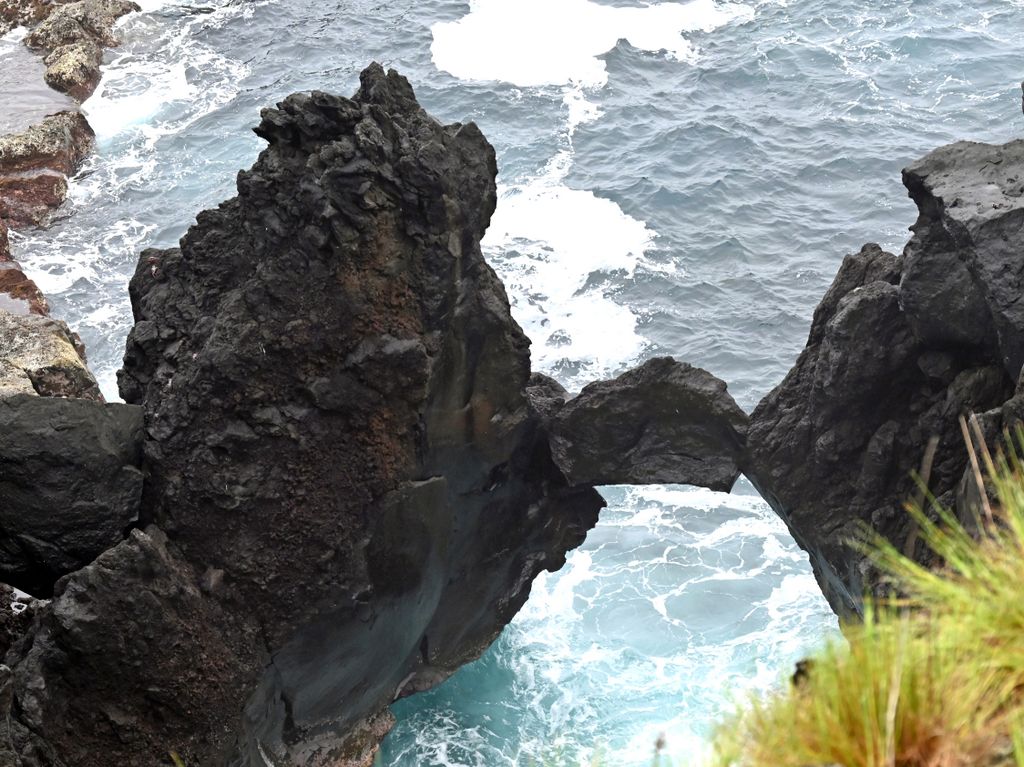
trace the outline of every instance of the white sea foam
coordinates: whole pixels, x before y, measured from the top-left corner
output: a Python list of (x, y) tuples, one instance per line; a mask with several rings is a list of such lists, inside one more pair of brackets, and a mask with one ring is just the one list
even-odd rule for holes
[(639, 355), (646, 343), (636, 330), (637, 318), (630, 309), (615, 302), (599, 273), (618, 272), (631, 277), (643, 253), (653, 245), (653, 233), (643, 222), (626, 215), (615, 203), (586, 191), (569, 188), (564, 182), (571, 156), (565, 151), (554, 158), (540, 175), (521, 184), (499, 189), (499, 206), (483, 244), (485, 252), (498, 268), (512, 295), (515, 315), (533, 341), (532, 358), (535, 369), (554, 372), (564, 360), (582, 364), (573, 382), (577, 388), (592, 378), (609, 374)]
[(607, 80), (607, 69), (599, 56), (611, 50), (621, 38), (638, 48), (653, 52), (664, 51), (676, 59), (684, 60), (693, 56), (693, 46), (681, 35), (698, 30), (709, 31), (737, 18), (749, 18), (753, 11), (745, 5), (721, 5), (711, 0), (697, 0), (688, 4), (664, 3), (632, 8), (618, 8), (583, 0), (471, 0), (469, 14), (453, 22), (434, 25), (432, 52), (435, 65), (459, 78), (470, 80), (499, 80), (522, 86), (556, 85), (573, 83), (590, 87), (603, 85)]
[[(198, 41), (196, 34), (201, 26), (218, 24), (240, 14), (251, 13), (251, 8), (241, 8), (228, 4), (179, 24), (166, 26), (160, 43), (143, 48), (131, 45), (131, 24), (146, 25), (145, 14), (125, 17), (127, 29), (121, 33), (127, 44), (118, 49), (114, 59), (102, 69), (102, 79), (95, 93), (81, 105), (101, 144), (128, 131), (137, 130), (145, 136), (150, 147), (160, 136), (179, 133), (195, 121), (228, 103), (237, 95), (241, 80), (248, 72), (248, 65), (225, 55)], [(164, 4), (153, 2), (143, 10), (155, 11)], [(174, 114), (173, 119), (161, 120), (162, 114)]]
[(579, 125), (600, 118), (600, 108), (588, 99), (589, 92), (607, 82), (605, 63), (598, 57), (624, 38), (645, 51), (662, 52), (677, 60), (691, 59), (695, 51), (682, 33), (710, 29), (753, 13), (747, 6), (700, 0), (686, 4), (665, 3), (636, 8), (617, 8), (583, 0), (471, 0), (469, 13), (456, 21), (434, 24), (432, 51), (435, 66), (465, 80), (500, 80), (522, 87), (561, 85), (566, 121), (558, 152), (540, 172), (499, 188), (499, 204), (483, 247), (506, 283), (517, 319), (534, 342), (532, 356), (535, 369), (557, 374), (573, 389), (596, 377), (608, 377), (637, 359), (648, 345), (637, 329), (637, 313), (617, 302), (608, 275), (629, 279), (654, 245), (656, 233), (643, 222), (625, 213), (615, 202), (565, 183), (574, 158), (573, 137)]
[(9, 32), (2, 36), (0, 36), (0, 42), (7, 43), (17, 43), (22, 41), (28, 35), (29, 31), (27, 27), (21, 26), (12, 28)]

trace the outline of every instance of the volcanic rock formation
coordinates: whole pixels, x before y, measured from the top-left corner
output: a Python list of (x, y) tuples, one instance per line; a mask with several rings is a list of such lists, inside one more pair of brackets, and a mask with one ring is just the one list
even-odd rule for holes
[(48, 595), (58, 577), (77, 570), (123, 539), (125, 531), (136, 521), (142, 489), (141, 457), (142, 413), (138, 407), (70, 399), (19, 395), (0, 399), (0, 580), (37, 595)]
[(861, 595), (879, 586), (865, 558), (847, 543), (868, 527), (902, 547), (910, 531), (903, 505), (917, 493), (911, 473), (923, 465), (930, 441), (936, 440), (934, 456), (926, 468), (931, 492), (970, 521), (971, 511), (965, 500), (967, 452), (958, 417), (976, 412), (987, 439), (994, 440), (1019, 412), (1010, 400), (1024, 360), (1024, 313), (1019, 306), (1024, 274), (1024, 140), (1000, 146), (962, 142), (938, 149), (904, 171), (904, 182), (920, 213), (902, 258), (870, 246), (846, 259), (830, 291), (816, 311), (806, 349), (782, 384), (763, 400), (752, 415), (745, 470), (809, 554), (824, 593), (840, 616), (856, 613)]
[(136, 317), (120, 379), (122, 396), (145, 407), (147, 480), (140, 529), (92, 564), (62, 580), (29, 634), (12, 654), (13, 719), (23, 754), (48, 754), (68, 765), (153, 764), (173, 748), (190, 764), (327, 764), (366, 764), (390, 722), (386, 706), (396, 698), (432, 686), (483, 651), (523, 604), (536, 574), (563, 564), (566, 550), (580, 544), (603, 503), (590, 486), (571, 488), (551, 459), (540, 412), (528, 399), (529, 343), (510, 314), (503, 288), (480, 254), (479, 243), (495, 206), (495, 154), (474, 124), (441, 126), (420, 109), (406, 80), (375, 65), (364, 72), (353, 100), (317, 93), (293, 96), (265, 114), (257, 132), (270, 143), (252, 170), (239, 174), (237, 197), (201, 215), (177, 250), (144, 253), (130, 290)]
[(705, 371), (669, 358), (655, 358), (615, 379), (591, 384), (559, 410), (551, 422), (549, 438), (555, 462), (573, 485), (651, 484), (656, 483), (693, 484), (724, 492), (731, 489), (740, 473), (738, 465), (745, 440), (748, 418), (727, 392), (726, 384)]

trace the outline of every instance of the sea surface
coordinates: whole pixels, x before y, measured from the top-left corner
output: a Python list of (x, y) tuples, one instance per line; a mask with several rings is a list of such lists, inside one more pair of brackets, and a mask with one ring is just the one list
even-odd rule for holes
[[(250, 130), (264, 107), (299, 89), (353, 93), (360, 69), (375, 59), (408, 75), (425, 107), (443, 121), (475, 120), (498, 150), (500, 200), (484, 252), (508, 287), (515, 315), (533, 341), (534, 366), (574, 389), (665, 353), (716, 372), (747, 410), (783, 378), (804, 343), (812, 312), (845, 255), (869, 241), (899, 251), (916, 214), (900, 182), (900, 168), (930, 149), (960, 138), (1002, 142), (1024, 134), (1019, 84), (1024, 74), (1024, 0), (768, 0), (743, 3), (610, 0), (212, 0), (194, 4), (142, 0), (143, 12), (123, 20), (121, 48), (108, 53), (103, 84), (84, 107), (98, 134), (99, 152), (72, 185), (71, 204), (51, 229), (15, 237), (14, 250), (64, 317), (82, 334), (106, 396), (116, 398), (115, 374), (131, 319), (125, 286), (141, 248), (174, 246), (198, 211), (233, 195), (236, 170), (251, 165), (262, 145)], [(660, 734), (677, 765), (697, 763), (712, 724), (744, 689), (769, 687), (836, 626), (801, 551), (745, 480), (730, 496), (687, 487), (608, 487), (602, 522), (560, 572), (538, 578), (527, 606), (486, 654), (438, 689), (394, 706), (398, 722), (379, 760), (388, 767), (539, 765), (649, 765)]]

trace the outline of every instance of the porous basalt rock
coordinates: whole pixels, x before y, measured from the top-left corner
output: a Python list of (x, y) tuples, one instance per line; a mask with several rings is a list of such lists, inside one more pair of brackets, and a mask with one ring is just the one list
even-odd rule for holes
[(726, 384), (704, 370), (667, 358), (655, 358), (615, 379), (591, 384), (557, 411), (551, 423), (550, 437), (553, 459), (573, 485), (649, 484), (654, 483), (692, 484), (727, 492), (739, 476), (738, 464), (745, 440), (747, 417), (727, 392)]
[(57, 578), (79, 569), (122, 540), (125, 532), (137, 519), (142, 489), (141, 455), (142, 433), (142, 411), (136, 406), (93, 402), (86, 400), (17, 395), (0, 399), (0, 580), (40, 597), (49, 595)]
[(115, 22), (123, 16), (141, 9), (138, 5), (130, 0), (78, 0), (54, 8), (26, 39), (26, 44), (32, 48), (44, 52), (47, 68), (45, 79), (50, 86), (80, 100), (86, 99), (95, 89), (99, 82), (103, 48), (117, 46), (119, 42), (113, 33)]
[(390, 722), (389, 702), (436, 684), (485, 649), (522, 605), (538, 572), (562, 566), (567, 550), (581, 543), (604, 501), (590, 487), (572, 488), (551, 459), (542, 413), (528, 399), (529, 343), (511, 317), (505, 292), (478, 247), (496, 201), (494, 152), (474, 124), (442, 126), (420, 109), (406, 80), (375, 65), (365, 71), (353, 100), (321, 93), (297, 94), (265, 113), (257, 132), (270, 144), (252, 169), (238, 175), (238, 196), (199, 216), (178, 250), (145, 252), (130, 286), (136, 319), (119, 379), (123, 396), (146, 412), (146, 482), (141, 523), (158, 526), (170, 537), (166, 546), (139, 532), (62, 583), (14, 662), (15, 719), (31, 734), (29, 745), (79, 767), (156, 763), (174, 749), (190, 764), (367, 765)]
[[(9, 654), (11, 708), (0, 724), (8, 728), (7, 740), (0, 729), (0, 743), (11, 743), (17, 756), (12, 767), (55, 765), (170, 765), (170, 752), (184, 743), (194, 743), (194, 751), (179, 751), (188, 764), (223, 764), (215, 756), (230, 727), (221, 717), (242, 698), (252, 667), (268, 660), (258, 637), (240, 635), (217, 603), (199, 589), (199, 574), (169, 551), (166, 539), (158, 530), (132, 530), (127, 539), (58, 584), (52, 601), (39, 609), (33, 626)], [(140, 744), (151, 744), (146, 759), (120, 759), (120, 753), (141, 751)], [(192, 758), (196, 751), (212, 755), (202, 763)]]
[[(807, 345), (787, 378), (759, 404), (752, 416), (745, 471), (807, 552), (826, 597), (839, 615), (856, 615), (862, 595), (882, 588), (866, 557), (849, 544), (869, 528), (902, 548), (911, 530), (903, 505), (918, 494), (912, 473), (921, 467), (934, 439), (934, 458), (926, 467), (930, 491), (969, 520), (973, 498), (981, 497), (966, 475), (967, 454), (958, 418), (976, 412), (989, 439), (997, 436), (1005, 419), (1001, 410), (1010, 398), (1024, 362), (1024, 312), (1018, 304), (1024, 279), (1024, 141), (998, 146), (962, 142), (937, 150), (904, 171), (904, 182), (920, 213), (902, 258), (870, 246), (845, 260), (831, 289), (816, 312)], [(915, 556), (927, 562), (927, 553), (916, 549)]]
[[(903, 171), (904, 182), (921, 212), (907, 258), (927, 260), (931, 272), (946, 271), (947, 290), (939, 295), (934, 311), (922, 313), (934, 323), (942, 322), (940, 315), (969, 331), (968, 337), (944, 336), (946, 343), (996, 348), (1009, 375), (1016, 380), (1024, 363), (1024, 308), (1020, 299), (1024, 286), (1024, 260), (1021, 256), (1021, 246), (1024, 241), (1024, 139), (1001, 145), (959, 142), (932, 152)], [(951, 251), (955, 258), (960, 272), (941, 269)], [(924, 256), (918, 249), (928, 249)]]

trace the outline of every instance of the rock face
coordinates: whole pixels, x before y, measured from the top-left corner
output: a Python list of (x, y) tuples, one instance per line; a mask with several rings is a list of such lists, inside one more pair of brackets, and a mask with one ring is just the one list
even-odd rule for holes
[(878, 587), (877, 580), (864, 557), (849, 547), (848, 542), (866, 526), (902, 547), (910, 530), (902, 505), (917, 493), (911, 473), (921, 467), (931, 439), (938, 440), (929, 478), (930, 490), (945, 503), (967, 513), (965, 473), (967, 457), (958, 418), (976, 412), (990, 439), (998, 435), (1024, 359), (1024, 313), (1018, 305), (1024, 277), (1024, 141), (997, 146), (963, 142), (939, 149), (904, 171), (904, 182), (920, 210), (913, 237), (900, 258), (870, 246), (845, 260), (830, 291), (817, 309), (806, 348), (783, 383), (764, 399), (752, 415), (745, 470), (808, 553), (827, 599), (840, 616), (856, 613), (861, 595)]
[(35, 283), (27, 277), (11, 256), (9, 246), (7, 225), (0, 219), (0, 310), (14, 314), (33, 314), (44, 316), (48, 314), (49, 308), (47, 301)]
[(142, 404), (146, 415), (146, 482), (140, 531), (58, 585), (54, 598), (12, 658), (15, 724), (22, 727), (23, 750), (49, 754), (69, 765), (156, 764), (173, 748), (190, 764), (367, 765), (391, 718), (385, 707), (396, 698), (432, 686), (484, 650), (525, 601), (536, 574), (562, 566), (567, 550), (581, 543), (604, 501), (589, 487), (571, 488), (551, 459), (541, 411), (528, 398), (529, 343), (511, 317), (504, 290), (478, 249), (496, 202), (494, 153), (474, 124), (441, 126), (420, 109), (406, 80), (373, 65), (352, 100), (320, 93), (296, 95), (264, 114), (257, 132), (270, 143), (252, 170), (239, 174), (237, 197), (200, 216), (177, 250), (144, 253), (130, 289), (136, 317), (120, 379), (124, 399)]
[(25, 40), (29, 47), (44, 52), (47, 68), (45, 79), (50, 86), (83, 101), (94, 91), (99, 82), (103, 48), (116, 46), (120, 43), (113, 34), (114, 24), (120, 17), (139, 10), (139, 6), (130, 0), (79, 0), (54, 7)]
[(549, 430), (553, 459), (574, 485), (595, 485), (669, 483), (698, 485), (721, 491), (730, 490), (739, 475), (738, 463), (745, 441), (747, 417), (726, 391), (726, 384), (705, 371), (668, 358), (655, 358), (613, 380), (590, 384), (556, 413)]
[(122, 540), (126, 530), (136, 521), (142, 489), (141, 455), (142, 413), (139, 407), (71, 399), (18, 395), (0, 399), (0, 580), (37, 596), (48, 596), (58, 577), (79, 569)]

